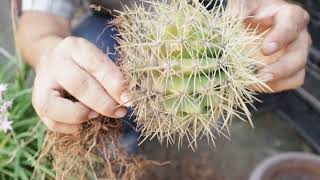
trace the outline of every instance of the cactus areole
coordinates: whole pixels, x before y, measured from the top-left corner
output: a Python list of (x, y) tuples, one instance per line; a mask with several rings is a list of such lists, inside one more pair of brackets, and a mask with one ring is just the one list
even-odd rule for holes
[(133, 98), (132, 102), (138, 128), (142, 133), (142, 140), (156, 138), (162, 143), (172, 144), (177, 141), (180, 146), (185, 138), (193, 148), (197, 146), (197, 141), (204, 136), (214, 143), (215, 137), (221, 135), (229, 137), (229, 128), (232, 116), (251, 123), (250, 113), (247, 107), (255, 101), (255, 92), (248, 87), (255, 85), (263, 89), (269, 87), (256, 77), (256, 66), (259, 60), (255, 58), (260, 46), (262, 35), (257, 33), (257, 29), (251, 29), (244, 25), (243, 21), (245, 17), (240, 16), (240, 12), (227, 10), (220, 2), (212, 1), (215, 8), (208, 10), (201, 2), (194, 0), (171, 0), (171, 2), (151, 0), (125, 8), (112, 23), (119, 29), (119, 34), (116, 38), (120, 44), (118, 48), (121, 69), (128, 79), (130, 84), (130, 88)]

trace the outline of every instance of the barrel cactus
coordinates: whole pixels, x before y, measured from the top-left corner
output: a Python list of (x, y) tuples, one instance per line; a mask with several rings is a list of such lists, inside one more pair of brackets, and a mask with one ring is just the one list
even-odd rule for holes
[(198, 139), (205, 136), (214, 144), (216, 136), (220, 135), (229, 136), (228, 128), (233, 117), (252, 123), (248, 107), (256, 100), (255, 93), (249, 87), (254, 85), (262, 89), (269, 88), (262, 80), (256, 77), (256, 68), (259, 61), (257, 57), (263, 33), (258, 33), (257, 28), (253, 29), (243, 24), (244, 17), (239, 12), (227, 10), (221, 2), (212, 1), (213, 9), (208, 10), (208, 6), (196, 0), (177, 0), (165, 1), (149, 0), (137, 5), (125, 8), (113, 22), (119, 30), (119, 35), (116, 37), (120, 44), (118, 48), (121, 69), (128, 78), (131, 92), (133, 97), (132, 102), (138, 128), (142, 133), (142, 140), (156, 138), (162, 143), (172, 144), (177, 141), (180, 146), (185, 138), (192, 147), (196, 147)]

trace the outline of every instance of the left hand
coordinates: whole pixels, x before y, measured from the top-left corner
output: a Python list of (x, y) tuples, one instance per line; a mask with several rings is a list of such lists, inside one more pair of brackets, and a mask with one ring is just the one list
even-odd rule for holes
[[(266, 65), (259, 69), (257, 76), (265, 81), (270, 88), (275, 92), (281, 92), (281, 91), (299, 88), (303, 85), (305, 76), (305, 67), (307, 60), (309, 49), (311, 45), (311, 39), (307, 30), (307, 26), (309, 22), (309, 14), (304, 9), (297, 5), (290, 4), (282, 0), (273, 0), (267, 1), (259, 0), (253, 5), (248, 6), (247, 14), (253, 18), (248, 19), (249, 23), (260, 24), (271, 29), (266, 35), (261, 49), (262, 53), (266, 56), (274, 55), (281, 50), (284, 51), (278, 60), (269, 64), (266, 61)], [(245, 2), (251, 1), (249, 0)]]

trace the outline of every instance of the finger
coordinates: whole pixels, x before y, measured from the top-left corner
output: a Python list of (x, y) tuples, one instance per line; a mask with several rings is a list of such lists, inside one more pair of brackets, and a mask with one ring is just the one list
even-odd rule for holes
[(305, 76), (305, 69), (300, 70), (295, 76), (279, 80), (274, 82), (268, 83), (268, 85), (273, 91), (274, 92), (281, 92), (287, 90), (291, 90), (296, 89), (300, 87), (304, 84)]
[(267, 56), (264, 55), (261, 51), (257, 51), (256, 55), (254, 57), (259, 61), (256, 64), (257, 71), (258, 70), (259, 70), (266, 67), (271, 64), (275, 63), (276, 62), (283, 56), (287, 53), (287, 48), (282, 48), (281, 50), (271, 55)]
[(58, 85), (50, 84), (48, 83), (49, 79), (41, 80), (37, 77), (35, 80), (33, 92), (33, 104), (37, 112), (41, 117), (45, 117), (60, 122), (68, 124), (80, 124), (90, 119), (96, 118), (100, 115), (91, 110), (80, 102), (73, 102), (70, 100), (63, 98), (59, 92), (54, 89), (58, 88)]
[(82, 68), (94, 77), (102, 86), (114, 100), (120, 104), (125, 104), (129, 106), (130, 97), (128, 92), (126, 91), (127, 87), (127, 83), (122, 75), (122, 74), (118, 67), (103, 53), (91, 43), (81, 38), (77, 38), (73, 46), (77, 47), (77, 51), (72, 51), (72, 59)]
[(273, 25), (274, 25), (274, 18), (279, 10), (284, 7), (285, 4), (286, 6), (286, 3), (280, 3), (282, 4), (276, 3), (277, 4), (273, 3), (272, 4), (268, 4), (267, 6), (261, 6), (260, 8), (256, 9), (254, 13), (252, 14), (251, 15), (250, 21), (263, 26), (264, 27), (269, 27)]
[(265, 10), (261, 12), (257, 15), (256, 20), (261, 20), (265, 26), (272, 25), (272, 29), (267, 35), (264, 41), (262, 48), (264, 54), (269, 55), (277, 51), (290, 43), (295, 40), (299, 33), (305, 28), (309, 21), (309, 16), (307, 12), (300, 7), (296, 5), (283, 5), (268, 13), (267, 14)]
[(286, 90), (296, 89), (300, 87), (304, 84), (305, 74), (305, 68), (298, 72), (298, 73), (291, 77), (282, 79), (280, 80), (267, 83), (266, 84), (268, 87), (256, 84), (249, 87), (247, 87), (251, 90), (262, 93), (273, 93), (280, 92)]
[(77, 125), (65, 124), (60, 122), (54, 121), (48, 118), (40, 118), (42, 121), (48, 128), (49, 129), (54, 132), (62, 133), (67, 134), (73, 134), (79, 132), (80, 126), (81, 125)]
[(52, 68), (62, 67), (62, 69), (54, 69), (54, 71), (59, 71), (62, 73), (56, 73), (54, 74), (57, 81), (66, 91), (77, 99), (91, 109), (105, 116), (116, 118), (124, 117), (127, 113), (127, 109), (123, 107), (117, 107), (118, 103), (114, 101), (98, 82), (90, 75), (71, 60), (66, 60), (62, 61), (56, 61), (57, 65)]
[(306, 30), (304, 30), (299, 36), (297, 40), (290, 45), (287, 49), (287, 53), (284, 55), (277, 61), (259, 70), (257, 76), (258, 77), (263, 80), (267, 82), (269, 81), (273, 81), (291, 76), (299, 71), (304, 68), (305, 65), (307, 61), (308, 53), (311, 42), (310, 37)]

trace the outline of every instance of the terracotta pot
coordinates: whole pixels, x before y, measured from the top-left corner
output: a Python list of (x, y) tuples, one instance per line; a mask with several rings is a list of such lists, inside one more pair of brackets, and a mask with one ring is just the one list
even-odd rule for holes
[(297, 153), (294, 152), (290, 153), (286, 153), (278, 155), (273, 156), (265, 160), (260, 164), (255, 169), (250, 176), (249, 180), (320, 180), (320, 157), (312, 154), (302, 153)]

